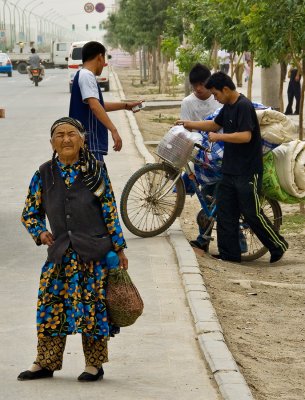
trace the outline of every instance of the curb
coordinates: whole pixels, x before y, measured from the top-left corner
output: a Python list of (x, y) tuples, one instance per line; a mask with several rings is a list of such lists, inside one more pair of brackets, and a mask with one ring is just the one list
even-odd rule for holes
[[(135, 138), (135, 143), (137, 148), (139, 152), (145, 160), (145, 164), (152, 163), (156, 162), (155, 161), (154, 157), (151, 155), (144, 144), (143, 138), (141, 133), (138, 127), (135, 117), (132, 112), (128, 111), (124, 111), (127, 118), (132, 132)], [(113, 69), (112, 68), (112, 73), (116, 84), (118, 88), (118, 93), (121, 100), (126, 98), (120, 81), (117, 75)]]
[[(170, 242), (175, 251), (184, 289), (191, 312), (193, 317), (199, 345), (201, 351), (210, 368), (217, 383), (221, 394), (224, 400), (253, 400), (252, 394), (232, 355), (225, 342), (222, 329), (215, 310), (211, 302), (194, 252), (185, 237), (178, 220), (176, 220), (174, 224), (168, 229), (167, 233)], [(125, 112), (127, 117), (132, 131), (135, 137), (135, 143), (139, 152), (143, 157), (146, 163), (150, 163), (155, 162), (154, 158), (148, 151), (144, 144), (143, 138), (139, 129), (135, 118), (133, 114), (129, 112)], [(124, 99), (125, 95), (120, 82), (116, 73), (112, 70), (113, 76), (117, 85), (120, 99)]]

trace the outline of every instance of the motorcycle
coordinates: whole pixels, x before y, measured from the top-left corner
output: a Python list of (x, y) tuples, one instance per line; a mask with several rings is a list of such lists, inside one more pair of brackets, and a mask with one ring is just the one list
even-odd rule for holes
[(38, 83), (42, 81), (43, 78), (42, 73), (42, 69), (40, 68), (30, 68), (31, 77), (30, 78), (37, 87), (38, 85)]

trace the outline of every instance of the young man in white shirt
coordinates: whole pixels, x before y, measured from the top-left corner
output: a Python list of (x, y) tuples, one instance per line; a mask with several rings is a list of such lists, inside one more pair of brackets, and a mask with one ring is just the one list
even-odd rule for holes
[(198, 121), (202, 120), (212, 113), (217, 109), (223, 106), (215, 100), (214, 97), (209, 90), (205, 88), (205, 82), (210, 78), (211, 74), (210, 70), (204, 64), (197, 63), (191, 70), (189, 76), (189, 80), (193, 90), (191, 94), (183, 99), (181, 105), (181, 120), (187, 120)]
[[(197, 63), (191, 70), (189, 76), (189, 80), (193, 90), (193, 92), (182, 100), (181, 109), (181, 120), (201, 121), (213, 113), (222, 106), (218, 101), (216, 101), (210, 91), (205, 87), (205, 83), (211, 75), (209, 68), (203, 64)], [(202, 236), (203, 231), (199, 228), (199, 234), (196, 240), (191, 240), (190, 242), (191, 246), (207, 251), (208, 249), (208, 243)], [(214, 183), (213, 185), (205, 186), (203, 190), (203, 196), (215, 194), (216, 186)], [(188, 193), (192, 193), (192, 188), (188, 177), (186, 174), (182, 176)]]

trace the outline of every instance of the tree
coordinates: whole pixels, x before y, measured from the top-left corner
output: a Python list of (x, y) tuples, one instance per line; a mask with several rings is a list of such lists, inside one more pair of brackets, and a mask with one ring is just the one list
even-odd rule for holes
[[(303, 116), (304, 94), (305, 87), (304, 83), (305, 77), (305, 9), (303, 0), (284, 0), (280, 1), (272, 0), (264, 0), (257, 2), (251, 1), (250, 13), (245, 19), (246, 26), (248, 27), (249, 36), (252, 46), (256, 48), (256, 59), (260, 65), (268, 67), (275, 61), (284, 65), (289, 61), (293, 61), (297, 66), (302, 75), (302, 85), (299, 124), (299, 138), (303, 141)], [(283, 93), (280, 93), (281, 98)]]
[[(167, 13), (167, 9), (175, 4), (177, 0), (121, 0), (119, 11), (115, 14), (110, 15), (104, 26), (108, 30), (107, 37), (109, 42), (120, 46), (128, 51), (139, 49), (144, 45), (149, 51), (152, 59), (151, 68), (152, 72), (151, 77), (154, 82), (158, 79), (160, 82), (161, 71), (167, 71), (161, 64), (166, 63), (166, 57), (161, 61), (161, 40), (166, 23)], [(159, 70), (159, 76), (156, 75)]]
[[(232, 53), (232, 55), (238, 54), (242, 55), (243, 51), (251, 51), (253, 56), (255, 50), (251, 48), (245, 24), (242, 19), (247, 12), (249, 7), (247, 1), (235, 0), (195, 0), (191, 2), (187, 0), (180, 0), (177, 10), (183, 17), (184, 34), (185, 34), (184, 46), (194, 55), (198, 54), (198, 50), (205, 55), (205, 59), (216, 69), (218, 64), (217, 57), (217, 49), (222, 48)], [(253, 66), (250, 72), (250, 80), (248, 84), (248, 97), (251, 98), (251, 87)], [(207, 51), (210, 56), (206, 57)]]

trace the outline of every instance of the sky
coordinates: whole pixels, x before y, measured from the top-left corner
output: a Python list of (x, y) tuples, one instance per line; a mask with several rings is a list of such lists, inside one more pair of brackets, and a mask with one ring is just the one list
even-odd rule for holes
[[(54, 22), (70, 30), (73, 35), (73, 40), (88, 40), (97, 39), (101, 40), (102, 33), (99, 29), (99, 22), (107, 18), (107, 14), (115, 10), (115, 4), (119, 1), (113, 0), (8, 0), (9, 3), (17, 5), (18, 8), (22, 10), (31, 11), (38, 16), (42, 16), (47, 19), (49, 18)], [(105, 11), (101, 13), (94, 10), (92, 13), (85, 12), (84, 7), (86, 3), (92, 3), (94, 6), (98, 3), (103, 3), (105, 6)], [(75, 31), (72, 31), (72, 24), (75, 24)], [(86, 32), (86, 24), (88, 24), (89, 29)]]

